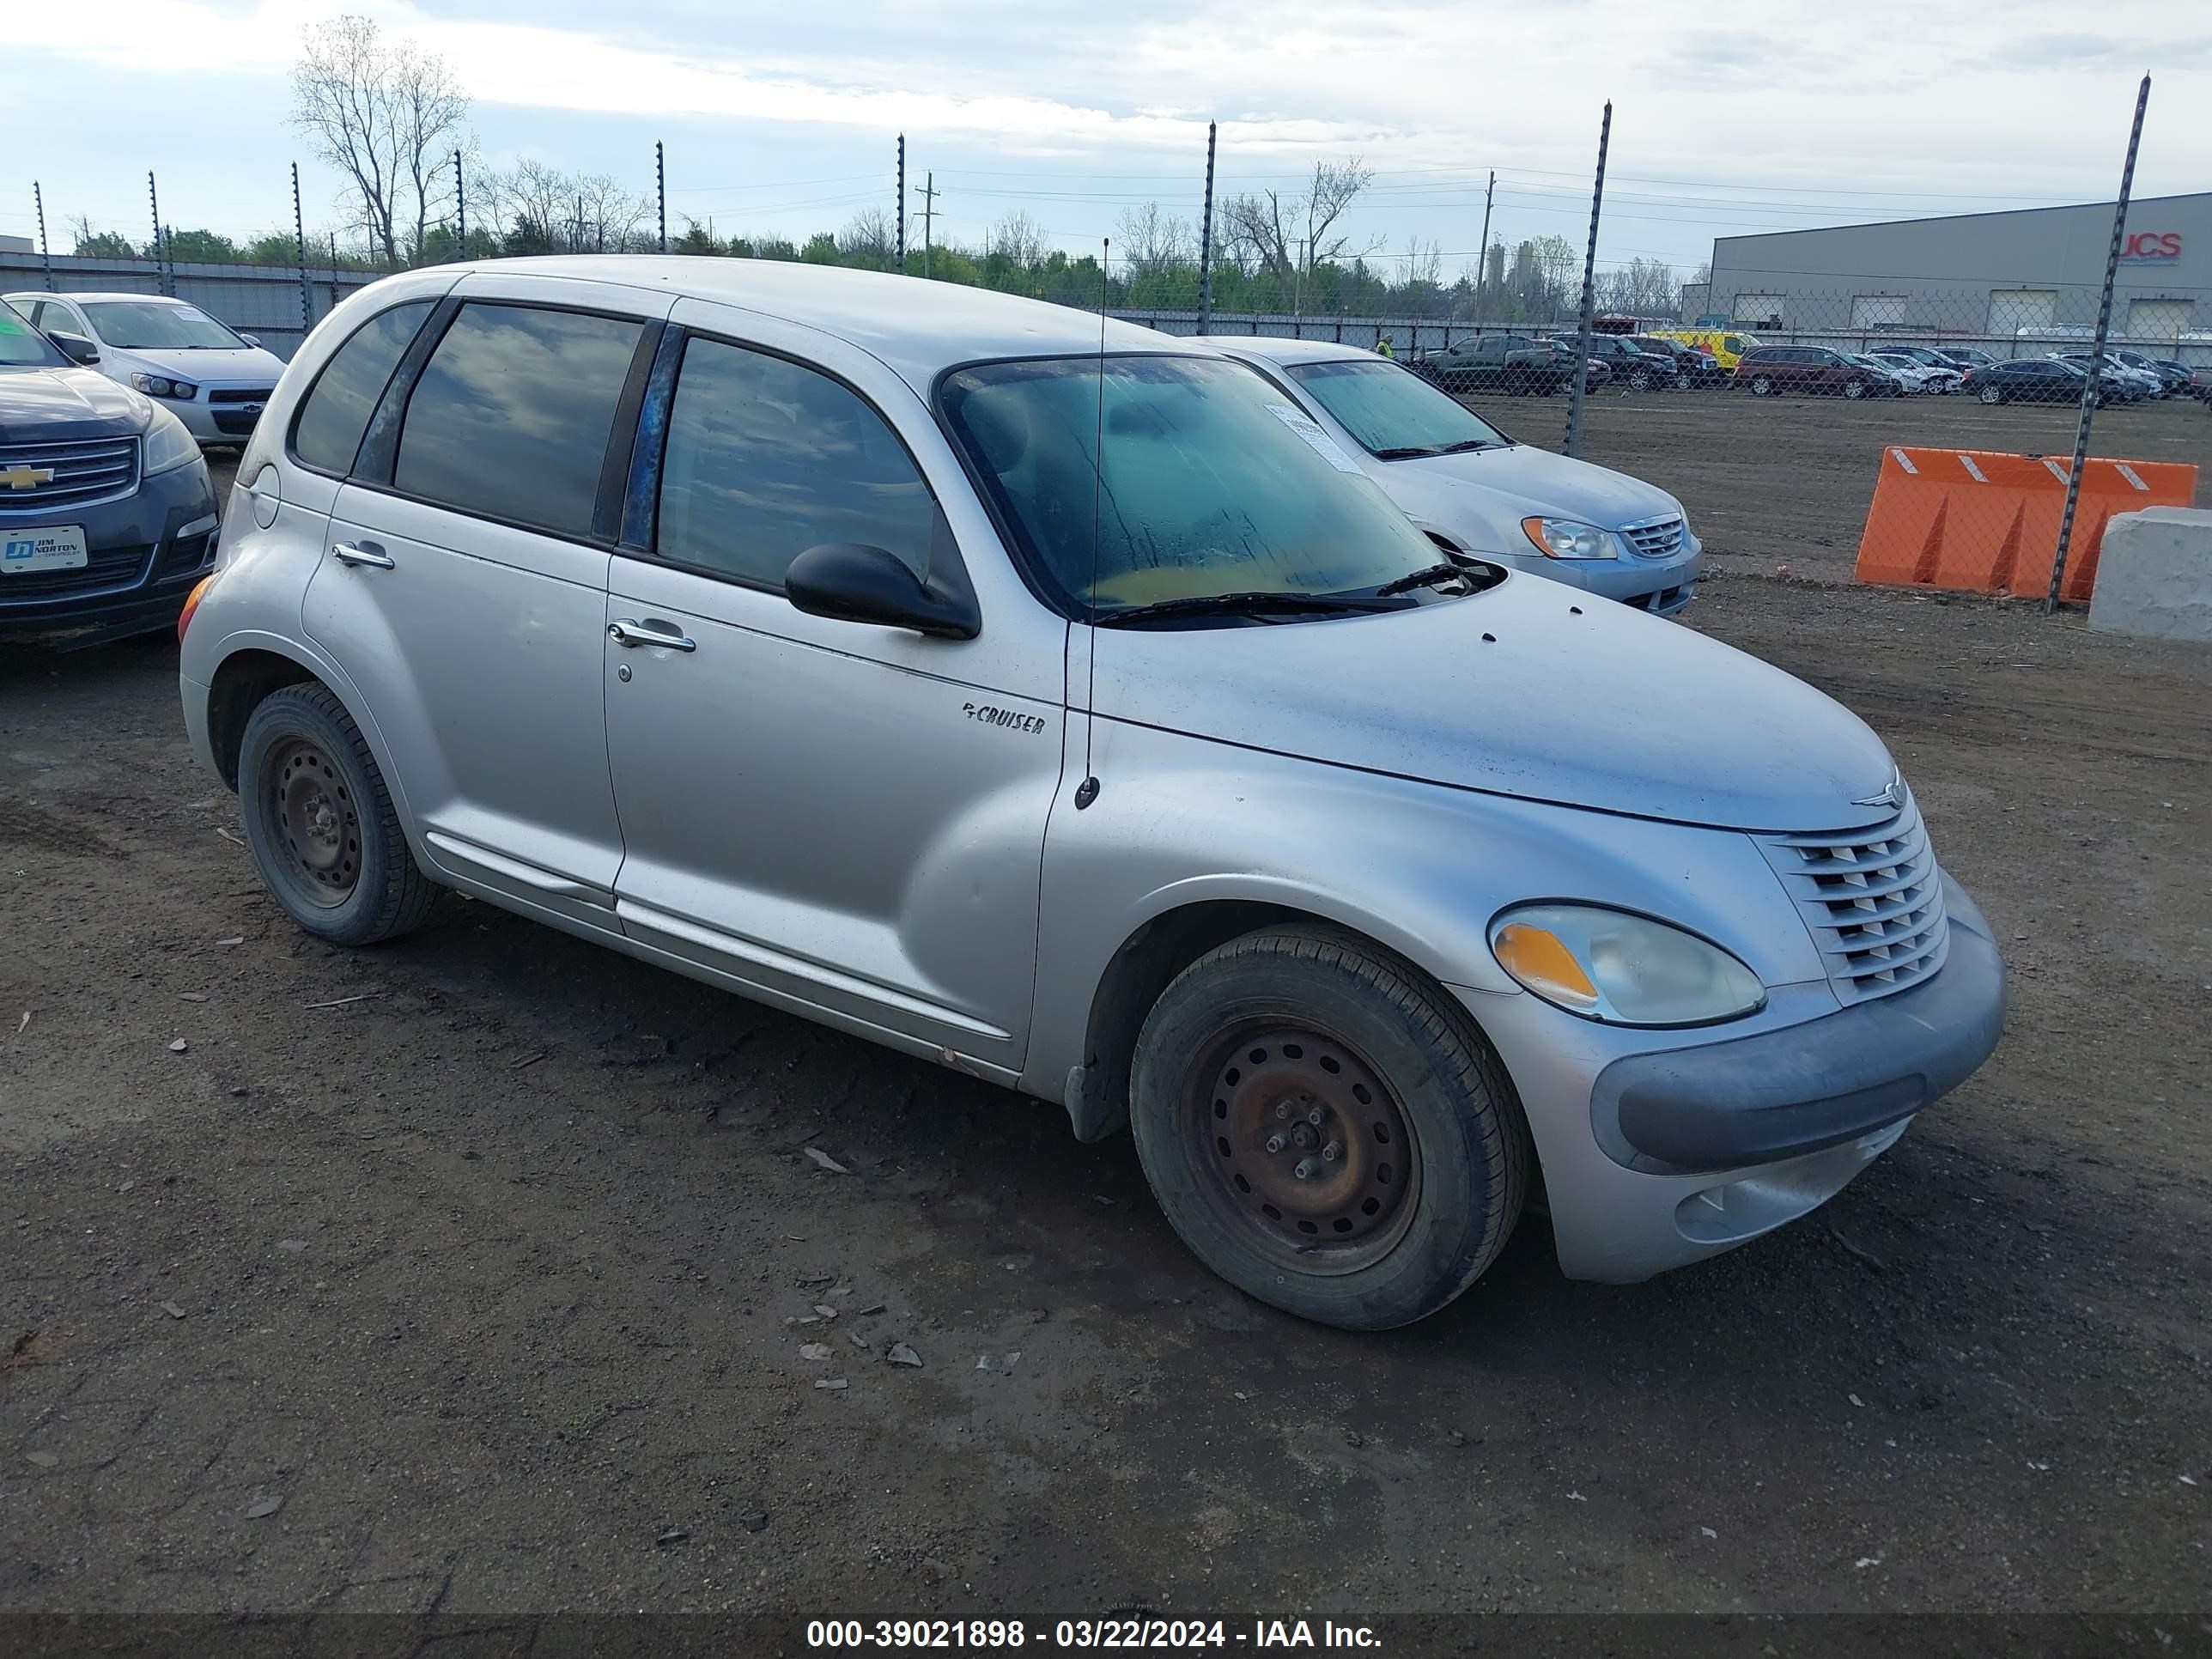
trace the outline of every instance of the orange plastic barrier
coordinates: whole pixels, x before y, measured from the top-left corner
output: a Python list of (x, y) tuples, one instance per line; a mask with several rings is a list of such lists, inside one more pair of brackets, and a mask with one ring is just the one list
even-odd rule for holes
[[(2047, 592), (2066, 489), (2069, 458), (1892, 446), (1886, 448), (1856, 563), (1856, 578), (1863, 582), (2039, 596)], [(2193, 506), (2197, 478), (2197, 465), (2090, 458), (2085, 464), (2062, 598), (2086, 601), (2091, 595), (2106, 521), (2114, 514), (2151, 506)]]

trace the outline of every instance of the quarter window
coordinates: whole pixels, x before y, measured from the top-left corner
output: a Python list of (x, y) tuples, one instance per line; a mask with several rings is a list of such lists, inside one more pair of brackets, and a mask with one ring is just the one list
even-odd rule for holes
[(322, 369), (304, 403), (294, 429), (293, 454), (303, 464), (325, 472), (343, 475), (351, 470), (367, 425), (407, 346), (432, 307), (428, 301), (396, 306), (371, 319), (346, 340)]
[(398, 442), (392, 485), (403, 494), (483, 516), (565, 536), (588, 537), (612, 426), (644, 324), (639, 320), (478, 301), (463, 306), (432, 353), (410, 398)]
[(934, 501), (905, 449), (880, 415), (847, 386), (817, 372), (770, 355), (711, 339), (688, 341), (673, 401), (661, 470), (656, 551), (665, 559), (755, 585), (780, 589), (793, 559), (811, 547), (830, 543), (860, 543), (888, 550), (921, 578), (928, 574)]

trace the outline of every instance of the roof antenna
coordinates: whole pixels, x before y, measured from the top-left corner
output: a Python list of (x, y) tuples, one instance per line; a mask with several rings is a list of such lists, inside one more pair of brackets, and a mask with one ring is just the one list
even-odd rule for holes
[(1096, 720), (1097, 593), (1098, 582), (1101, 513), (1100, 503), (1103, 489), (1103, 420), (1109, 271), (1110, 258), (1110, 238), (1102, 240), (1097, 404), (1094, 434), (1094, 485), (1091, 565), (1086, 605), (1086, 621), (1090, 629), (1086, 649), (1088, 685), (1086, 694), (1085, 777), (1075, 793), (1074, 804), (1078, 811), (1088, 808), (1097, 798), (1101, 787), (1092, 767), (1091, 750)]

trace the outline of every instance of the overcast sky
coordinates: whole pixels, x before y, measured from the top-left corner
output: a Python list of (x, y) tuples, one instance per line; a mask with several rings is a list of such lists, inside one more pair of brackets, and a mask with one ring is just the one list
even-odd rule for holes
[(485, 159), (611, 173), (649, 195), (654, 139), (667, 143), (672, 234), (687, 214), (730, 232), (804, 236), (891, 201), (895, 134), (907, 133), (910, 188), (935, 171), (943, 239), (975, 242), (1005, 214), (1024, 210), (1062, 246), (1093, 249), (1126, 206), (1149, 200), (1196, 219), (1208, 118), (1221, 121), (1220, 190), (1288, 185), (1316, 160), (1360, 155), (1379, 173), (1352, 228), (1401, 254), (1413, 236), (1441, 246), (1448, 270), (1471, 262), (1480, 242), (1486, 172), (1499, 173), (1492, 236), (1583, 235), (1601, 104), (1615, 105), (1601, 263), (1656, 256), (1688, 270), (1719, 234), (2112, 198), (2140, 74), (2155, 75), (2136, 194), (2212, 189), (2212, 6), (2204, 0), (1765, 0), (1759, 5), (1587, 0), (1302, 9), (1262, 0), (845, 0), (830, 6), (718, 0), (420, 0), (401, 4), (266, 0), (96, 0), (9, 39), (0, 113), (9, 137), (0, 232), (33, 234), (31, 180), (40, 180), (57, 247), (74, 216), (145, 239), (145, 169), (157, 169), (166, 221), (245, 237), (290, 223), (288, 161), (302, 161), (309, 226), (337, 222), (337, 183), (289, 124), (289, 73), (305, 21), (361, 10), (447, 57), (476, 100), (470, 124)]

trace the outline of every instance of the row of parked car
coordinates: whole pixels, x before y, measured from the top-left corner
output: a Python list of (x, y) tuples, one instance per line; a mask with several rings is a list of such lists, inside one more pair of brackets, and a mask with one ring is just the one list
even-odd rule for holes
[[(1378, 1329), (1432, 1313), (1481, 1274), (1535, 1206), (1570, 1276), (1629, 1281), (1726, 1249), (1808, 1212), (1850, 1182), (1992, 1051), (2002, 1024), (2003, 975), (1988, 922), (1939, 865), (1895, 758), (1849, 711), (1774, 668), (1650, 615), (1698, 556), (1679, 503), (1650, 485), (1522, 445), (1421, 379), (1357, 348), (1294, 341), (1187, 340), (992, 291), (777, 262), (605, 257), (435, 266), (379, 281), (339, 306), (289, 365), (240, 462), (213, 573), (195, 581), (179, 624), (181, 716), (194, 756), (237, 795), (248, 850), (270, 898), (312, 937), (362, 947), (418, 927), (447, 886), (581, 939), (1045, 1101), (1091, 1140), (1127, 1126), (1163, 1213), (1205, 1264), (1253, 1296), (1315, 1321)], [(67, 404), (130, 464), (176, 418), (13, 325), (0, 403)], [(18, 519), (74, 521), (78, 480), (32, 458)], [(1536, 580), (1607, 568), (1638, 582)]]

